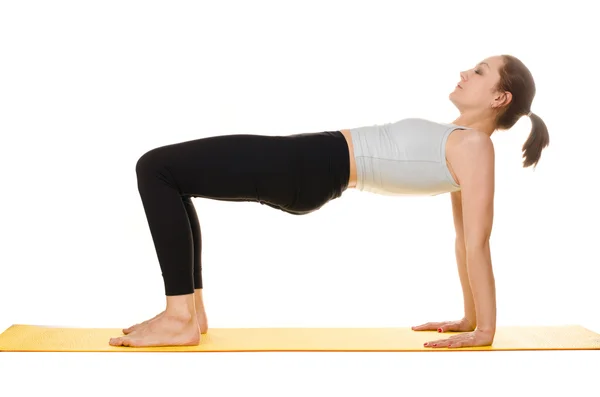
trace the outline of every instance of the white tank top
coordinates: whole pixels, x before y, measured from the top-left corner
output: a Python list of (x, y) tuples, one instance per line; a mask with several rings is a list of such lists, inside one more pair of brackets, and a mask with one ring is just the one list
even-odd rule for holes
[(353, 143), (357, 174), (357, 189), (383, 195), (428, 195), (432, 196), (460, 190), (460, 186), (454, 180), (447, 166), (445, 152), (445, 147), (449, 134), (456, 129), (471, 129), (466, 127), (445, 123), (439, 123), (419, 118), (408, 118), (396, 122), (350, 129)]

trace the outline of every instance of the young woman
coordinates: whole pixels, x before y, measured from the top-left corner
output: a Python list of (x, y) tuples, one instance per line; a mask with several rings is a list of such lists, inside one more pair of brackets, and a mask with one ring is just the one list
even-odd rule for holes
[(294, 215), (307, 214), (340, 197), (348, 187), (380, 194), (409, 194), (432, 195), (450, 193), (456, 233), (456, 257), (464, 298), (465, 317), (460, 320), (422, 324), (412, 330), (463, 331), (453, 337), (429, 342), (425, 346), (438, 347), (484, 346), (492, 344), (496, 328), (495, 285), (491, 263), (489, 240), (492, 228), (494, 188), (494, 148), (490, 137), (495, 130), (508, 130), (524, 115), (532, 117), (532, 131), (523, 147), (524, 167), (536, 165), (549, 141), (548, 132), (543, 120), (529, 111), (536, 91), (534, 81), (527, 67), (518, 59), (508, 54), (486, 58), (474, 68), (460, 73), (460, 81), (449, 97), (461, 114), (453, 123), (439, 123), (422, 119), (410, 118), (391, 123), (340, 130), (279, 136), (245, 135), (215, 136), (156, 148), (142, 155), (136, 166), (139, 190), (163, 276), (166, 296), (166, 310), (150, 320), (123, 330), (125, 336), (111, 338), (109, 344), (116, 346), (158, 346), (197, 345), (208, 328), (202, 296), (201, 255), (202, 243), (200, 225), (191, 198), (198, 197), (230, 201), (254, 201)]

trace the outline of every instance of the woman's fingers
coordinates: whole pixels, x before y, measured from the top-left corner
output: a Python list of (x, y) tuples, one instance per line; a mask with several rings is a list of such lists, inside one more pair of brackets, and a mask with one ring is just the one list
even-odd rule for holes
[(457, 331), (460, 329), (460, 325), (455, 322), (446, 322), (448, 323), (441, 324), (438, 329), (439, 332), (456, 331)]
[(429, 322), (424, 324), (412, 327), (412, 330), (418, 331), (431, 330), (436, 330), (444, 323), (438, 322)]
[(445, 321), (441, 322), (429, 322), (412, 328), (412, 330), (418, 331), (422, 331), (431, 330), (440, 332), (455, 331), (461, 331), (462, 326), (460, 321)]
[(449, 338), (431, 341), (424, 344), (425, 347), (434, 347), (432, 348), (448, 347), (450, 344), (452, 347), (456, 347), (459, 345), (463, 346), (464, 340), (465, 338), (460, 335), (456, 335)]
[(450, 348), (467, 347), (490, 346), (493, 342), (493, 336), (488, 333), (479, 331), (474, 331), (458, 335), (455, 335), (446, 339), (443, 339), (431, 341), (424, 344), (425, 347), (438, 348), (442, 348), (446, 347)]

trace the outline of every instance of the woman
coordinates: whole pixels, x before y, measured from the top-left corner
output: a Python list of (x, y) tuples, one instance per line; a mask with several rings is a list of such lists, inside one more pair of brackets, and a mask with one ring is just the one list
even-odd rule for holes
[(208, 327), (202, 296), (200, 225), (190, 197), (200, 197), (231, 201), (253, 201), (296, 215), (307, 214), (340, 197), (350, 187), (381, 194), (410, 194), (435, 195), (450, 192), (456, 233), (456, 255), (464, 299), (465, 317), (458, 321), (422, 324), (412, 330), (463, 331), (453, 337), (426, 343), (430, 347), (486, 346), (493, 342), (496, 326), (495, 284), (491, 264), (489, 241), (492, 227), (494, 187), (494, 149), (490, 137), (495, 130), (510, 129), (523, 114), (531, 116), (533, 129), (523, 147), (525, 167), (537, 164), (543, 148), (550, 144), (545, 122), (529, 111), (536, 91), (532, 75), (521, 61), (510, 55), (489, 57), (472, 69), (460, 73), (460, 81), (449, 97), (461, 114), (453, 123), (447, 124), (412, 118), (392, 123), (341, 130), (280, 136), (236, 135), (210, 137), (156, 148), (143, 155), (137, 163), (138, 186), (164, 279), (167, 309), (150, 320), (123, 330), (126, 336), (111, 339), (109, 343), (116, 346), (152, 346), (197, 345)]

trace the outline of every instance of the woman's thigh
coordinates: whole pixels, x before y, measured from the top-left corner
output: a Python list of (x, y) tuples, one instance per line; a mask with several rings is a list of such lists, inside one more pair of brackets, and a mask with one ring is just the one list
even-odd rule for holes
[(200, 197), (228, 201), (254, 201), (259, 202), (268, 201), (279, 206), (290, 205), (295, 197), (294, 182), (295, 182), (294, 165), (291, 144), (285, 137), (242, 134), (214, 136), (172, 144), (156, 148), (145, 154), (160, 172), (168, 173), (181, 196)]

